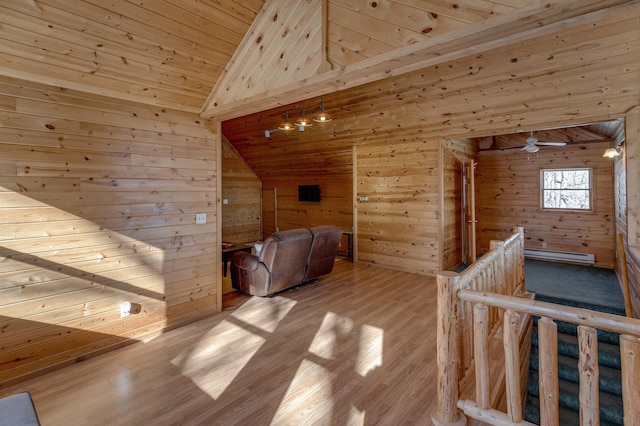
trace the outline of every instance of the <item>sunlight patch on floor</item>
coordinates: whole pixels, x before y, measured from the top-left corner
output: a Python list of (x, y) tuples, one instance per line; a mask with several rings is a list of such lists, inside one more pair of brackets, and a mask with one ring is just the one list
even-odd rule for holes
[(268, 339), (268, 334), (273, 332), (281, 321), (297, 302), (281, 297), (271, 299), (252, 298), (232, 314), (230, 318), (224, 320), (210, 330), (195, 344), (184, 351), (172, 360), (172, 364), (180, 368), (182, 374), (189, 378), (204, 392), (214, 399), (218, 399), (222, 394), (234, 381)]
[(276, 424), (301, 424), (328, 425), (332, 424), (333, 410), (333, 388), (332, 384), (336, 376), (323, 367), (311, 361), (304, 359), (301, 363), (271, 423)]
[(325, 359), (335, 359), (334, 351), (338, 348), (339, 340), (350, 335), (353, 329), (353, 322), (352, 320), (330, 312), (328, 312), (323, 319), (323, 321), (308, 350), (311, 353)]
[(232, 316), (238, 320), (269, 333), (273, 333), (280, 322), (289, 312), (293, 308), (297, 302), (280, 296), (269, 298), (253, 297), (243, 304), (241, 308), (237, 309)]
[(361, 329), (359, 350), (355, 365), (355, 369), (356, 373), (363, 377), (366, 377), (368, 373), (383, 365), (383, 348), (384, 330), (380, 328), (364, 324)]
[[(364, 384), (363, 379), (372, 371), (382, 366), (384, 329), (366, 324), (358, 328), (352, 319), (332, 312), (327, 312), (308, 350), (308, 355), (301, 363), (284, 397), (274, 418), (272, 423), (332, 425), (338, 418), (341, 423), (352, 425), (363, 425), (365, 420), (365, 412), (360, 410), (347, 398), (336, 398), (335, 388), (353, 389)], [(289, 407), (297, 407), (294, 411)]]

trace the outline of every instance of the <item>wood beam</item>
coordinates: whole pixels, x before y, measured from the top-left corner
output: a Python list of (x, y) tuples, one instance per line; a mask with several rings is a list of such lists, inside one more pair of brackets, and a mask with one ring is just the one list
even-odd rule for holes
[(489, 50), (501, 47), (600, 19), (611, 13), (611, 7), (638, 7), (639, 0), (577, 0), (567, 1), (557, 0), (555, 1), (536, 1), (524, 8), (488, 19), (479, 23), (416, 43), (343, 67), (312, 76), (296, 83), (224, 104), (216, 102), (214, 94), (209, 97), (203, 106), (201, 112), (202, 117), (216, 117), (222, 120), (234, 118), (297, 102), (414, 71), (471, 55), (476, 55)]
[(640, 106), (637, 106), (627, 113), (625, 122), (626, 130), (625, 152), (626, 170), (627, 175), (626, 180), (627, 202), (627, 244), (630, 246), (640, 246)]

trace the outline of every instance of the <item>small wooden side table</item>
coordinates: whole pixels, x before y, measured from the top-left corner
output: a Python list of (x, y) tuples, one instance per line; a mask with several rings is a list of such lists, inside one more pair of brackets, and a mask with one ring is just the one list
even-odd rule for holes
[(228, 263), (232, 258), (235, 253), (243, 251), (249, 253), (251, 253), (252, 246), (244, 244), (235, 244), (225, 247), (224, 244), (222, 250), (223, 272), (223, 276), (226, 277), (227, 275)]

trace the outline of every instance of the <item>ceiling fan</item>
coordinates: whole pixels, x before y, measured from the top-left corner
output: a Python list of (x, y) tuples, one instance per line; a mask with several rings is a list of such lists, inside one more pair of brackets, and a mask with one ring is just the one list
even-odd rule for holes
[(567, 142), (542, 142), (537, 139), (533, 134), (532, 130), (530, 136), (526, 140), (526, 145), (521, 149), (530, 153), (534, 153), (538, 151), (540, 146), (565, 146)]

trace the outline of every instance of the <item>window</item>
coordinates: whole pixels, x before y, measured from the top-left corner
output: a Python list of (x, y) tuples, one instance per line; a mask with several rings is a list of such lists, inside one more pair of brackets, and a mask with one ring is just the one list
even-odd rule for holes
[(591, 169), (545, 169), (541, 170), (541, 203), (543, 209), (589, 210), (592, 208), (592, 177)]

